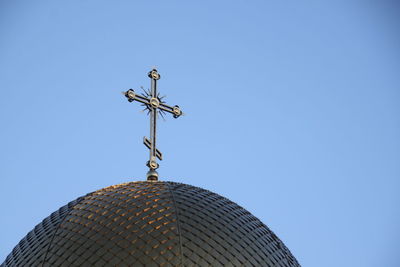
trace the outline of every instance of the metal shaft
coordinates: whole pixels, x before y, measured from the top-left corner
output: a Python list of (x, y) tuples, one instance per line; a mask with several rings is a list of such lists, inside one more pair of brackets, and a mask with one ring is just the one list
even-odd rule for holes
[[(150, 157), (150, 163), (154, 162), (155, 164), (156, 162), (156, 130), (157, 112), (157, 108), (155, 107), (151, 107), (151, 111), (150, 130), (150, 138), (151, 142)], [(157, 94), (157, 90), (156, 85), (157, 87), (157, 82), (153, 77), (151, 80), (151, 98), (156, 98)], [(151, 167), (150, 167), (150, 169), (156, 169)]]

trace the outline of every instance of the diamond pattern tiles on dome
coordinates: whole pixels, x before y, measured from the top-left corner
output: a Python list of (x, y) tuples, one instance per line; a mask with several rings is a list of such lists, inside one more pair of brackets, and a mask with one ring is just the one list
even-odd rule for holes
[(260, 221), (243, 208), (221, 196), (203, 189), (183, 184), (173, 183), (169, 183), (176, 203), (182, 241), (182, 245), (184, 260), (184, 266), (293, 266), (299, 266), (297, 261), (286, 247), (272, 231)]
[(285, 245), (261, 222), (244, 209), (227, 199), (209, 191), (188, 185), (169, 182), (133, 182), (105, 188), (89, 194), (70, 203), (48, 217), (24, 238), (7, 258), (1, 267), (10, 266), (275, 266), (286, 267), (299, 265)]
[(72, 208), (75, 205), (84, 198), (82, 197), (71, 202), (54, 212), (40, 223), (22, 239), (19, 243), (7, 257), (5, 261), (1, 265), (1, 267), (10, 266), (40, 266), (43, 262), (48, 247), (58, 226)]
[(175, 211), (171, 195), (167, 186), (161, 183), (137, 182), (108, 187), (95, 192), (76, 205), (60, 226), (50, 247), (44, 266), (159, 266), (181, 266), (180, 250)]

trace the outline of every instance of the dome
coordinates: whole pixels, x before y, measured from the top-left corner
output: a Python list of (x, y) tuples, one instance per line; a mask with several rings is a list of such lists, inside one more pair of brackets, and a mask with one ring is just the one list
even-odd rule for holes
[(59, 209), (46, 218), (24, 237), (8, 256), (2, 266), (211, 266), (299, 266), (298, 262), (279, 238), (260, 221), (240, 206), (219, 195), (197, 187), (173, 182), (145, 181), (141, 182), (133, 182), (107, 187), (78, 198)]

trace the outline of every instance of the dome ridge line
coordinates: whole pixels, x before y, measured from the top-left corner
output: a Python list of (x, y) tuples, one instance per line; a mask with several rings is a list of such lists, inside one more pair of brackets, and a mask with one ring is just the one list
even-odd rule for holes
[(179, 216), (179, 211), (177, 207), (175, 197), (173, 191), (170, 186), (172, 182), (166, 181), (165, 183), (167, 186), (171, 194), (173, 203), (175, 210), (175, 215), (177, 223), (177, 227), (179, 238), (179, 242), (181, 258), (181, 265), (182, 267), (184, 266), (183, 263), (184, 262), (183, 253), (182, 239), (180, 223)]
[(92, 195), (95, 191), (94, 191), (90, 193), (89, 193), (84, 196), (79, 197), (72, 207), (71, 206), (68, 212), (67, 212), (59, 223), (53, 234), (47, 247), (44, 255), (43, 260), (41, 264), (41, 267), (43, 267), (46, 261), (47, 256), (51, 246), (57, 233), (61, 226), (61, 225), (70, 214), (74, 207), (75, 206), (78, 204), (88, 196)]

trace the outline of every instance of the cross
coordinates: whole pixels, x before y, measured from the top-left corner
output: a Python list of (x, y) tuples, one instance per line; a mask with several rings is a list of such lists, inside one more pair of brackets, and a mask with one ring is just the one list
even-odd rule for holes
[(162, 160), (162, 154), (156, 147), (156, 135), (157, 117), (159, 113), (162, 117), (165, 112), (172, 114), (174, 118), (177, 118), (183, 114), (178, 105), (170, 106), (166, 104), (162, 99), (157, 92), (157, 82), (160, 78), (160, 74), (158, 73), (156, 69), (152, 69), (148, 74), (148, 76), (151, 80), (151, 91), (145, 91), (144, 94), (137, 94), (133, 89), (129, 89), (129, 90), (123, 93), (129, 102), (135, 101), (139, 102), (143, 105), (150, 115), (150, 139), (144, 136), (143, 142), (146, 147), (150, 150), (150, 156), (149, 160), (146, 165), (150, 168), (147, 174), (147, 180), (158, 180), (158, 174), (156, 170), (159, 166), (156, 159)]

